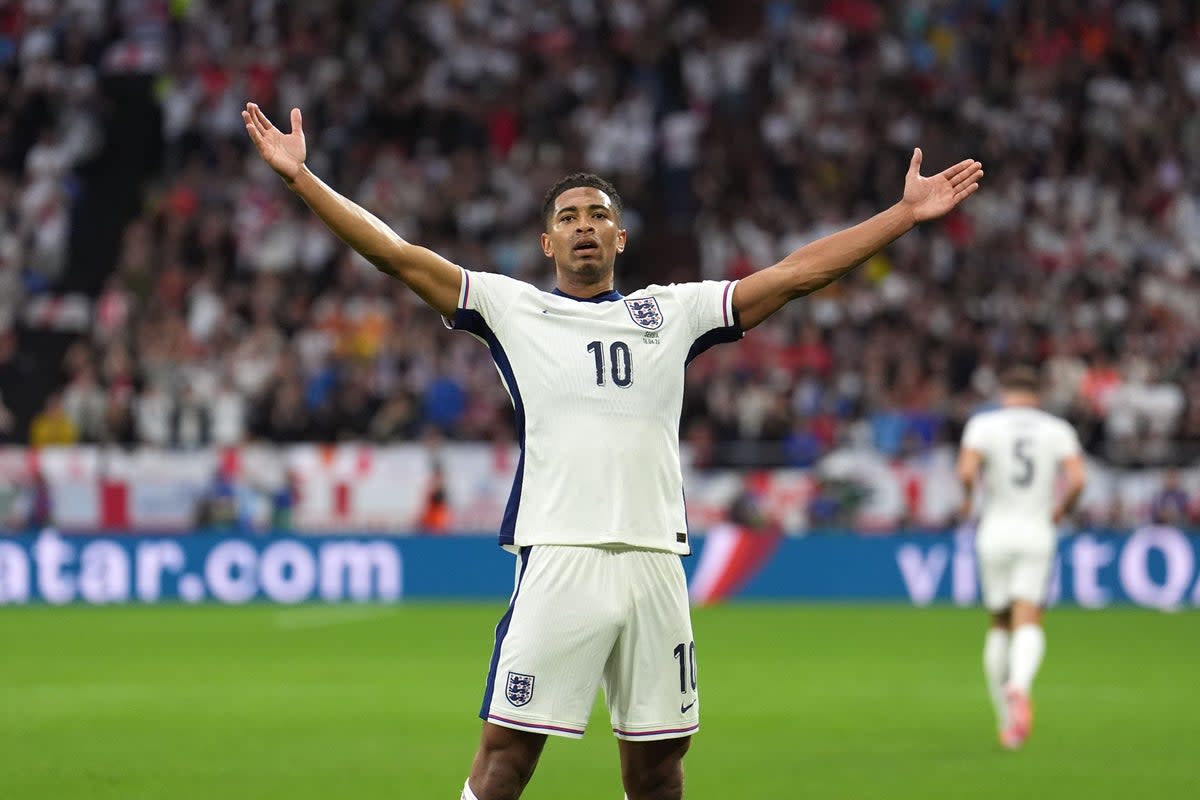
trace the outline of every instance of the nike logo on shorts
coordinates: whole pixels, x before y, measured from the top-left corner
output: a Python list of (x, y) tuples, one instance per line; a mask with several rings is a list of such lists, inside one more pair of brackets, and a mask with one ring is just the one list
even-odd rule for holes
[(686, 705), (681, 704), (680, 713), (684, 714), (696, 704), (696, 700), (691, 703)]

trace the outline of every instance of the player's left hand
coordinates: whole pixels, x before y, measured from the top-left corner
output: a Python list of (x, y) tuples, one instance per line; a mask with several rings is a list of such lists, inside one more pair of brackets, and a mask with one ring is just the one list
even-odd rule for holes
[(261, 157), (289, 184), (294, 183), (303, 168), (306, 158), (306, 142), (302, 127), (302, 117), (299, 108), (292, 108), (290, 116), (291, 132), (286, 134), (273, 125), (256, 103), (248, 103), (241, 113), (248, 134), (255, 145)]
[(919, 148), (915, 148), (906, 177), (902, 202), (909, 208), (913, 216), (914, 224), (938, 218), (947, 213), (979, 188), (979, 181), (984, 175), (981, 163), (969, 158), (935, 175), (927, 177), (920, 175), (922, 152)]

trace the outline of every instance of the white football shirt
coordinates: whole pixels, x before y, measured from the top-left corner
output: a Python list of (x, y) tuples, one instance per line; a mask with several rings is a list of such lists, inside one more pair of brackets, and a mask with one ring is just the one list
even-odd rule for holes
[(982, 486), (984, 497), (978, 536), (979, 547), (1005, 544), (1054, 547), (1053, 515), (1057, 477), (1061, 461), (1082, 451), (1075, 431), (1067, 422), (1040, 409), (1029, 407), (1007, 407), (982, 413), (970, 419), (963, 433), (962, 446), (982, 453)]
[(679, 452), (679, 429), (686, 364), (714, 344), (740, 339), (743, 333), (733, 318), (733, 281), (711, 281), (648, 287), (624, 296), (614, 291), (584, 301), (496, 274), (464, 270), (458, 308), (449, 326), (473, 334), (487, 345), (513, 403), (521, 454), (499, 537), (504, 546), (618, 544), (685, 554), (690, 553)]

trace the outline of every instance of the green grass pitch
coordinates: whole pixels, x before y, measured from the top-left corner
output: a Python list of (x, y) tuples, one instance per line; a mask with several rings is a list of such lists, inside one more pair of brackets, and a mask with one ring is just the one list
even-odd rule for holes
[[(0, 609), (0, 797), (50, 799), (328, 798), (418, 800), (457, 797), (478, 737), (477, 711), (495, 623), (502, 604), (378, 607), (188, 607)], [(1006, 753), (996, 744), (979, 666), (984, 620), (980, 611), (933, 608), (734, 605), (695, 613), (703, 723), (687, 761), (687, 797), (693, 800), (768, 798), (1150, 798), (1197, 797), (1200, 786), (1195, 750), (1200, 726), (1200, 616), (1131, 610), (1055, 610), (1048, 618), (1048, 655), (1037, 686), (1035, 734), (1024, 752)], [(534, 800), (621, 800), (616, 748), (600, 705), (583, 742), (552, 739), (525, 797)]]

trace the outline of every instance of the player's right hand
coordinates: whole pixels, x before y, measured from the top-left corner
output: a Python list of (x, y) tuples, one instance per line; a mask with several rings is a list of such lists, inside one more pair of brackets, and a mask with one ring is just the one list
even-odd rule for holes
[(256, 103), (247, 103), (242, 115), (248, 133), (262, 158), (288, 183), (295, 181), (303, 167), (306, 157), (306, 145), (302, 127), (301, 111), (297, 107), (291, 110), (291, 132), (286, 134), (274, 127)]
[(962, 501), (955, 515), (959, 525), (968, 525), (971, 521), (972, 498), (968, 496)]

